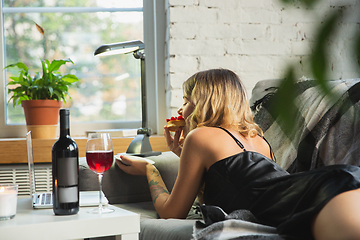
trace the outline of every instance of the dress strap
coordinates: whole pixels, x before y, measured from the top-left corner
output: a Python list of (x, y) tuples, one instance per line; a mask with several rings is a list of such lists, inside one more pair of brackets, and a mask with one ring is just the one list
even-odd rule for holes
[(222, 127), (219, 126), (217, 127), (223, 130), (229, 134), (235, 141), (239, 146), (239, 147), (245, 151), (246, 151), (246, 150), (241, 142), (226, 129)]
[(271, 155), (273, 159), (276, 163), (276, 159), (273, 151), (271, 146), (264, 136), (261, 136), (265, 141), (268, 145), (270, 149), (270, 157)]

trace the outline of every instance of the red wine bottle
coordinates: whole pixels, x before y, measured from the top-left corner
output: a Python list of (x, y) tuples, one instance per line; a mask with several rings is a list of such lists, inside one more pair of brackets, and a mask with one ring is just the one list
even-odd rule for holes
[(68, 215), (77, 214), (79, 210), (79, 174), (78, 151), (78, 147), (74, 140), (70, 136), (69, 109), (60, 109), (60, 135), (58, 140), (54, 144), (52, 148), (52, 168), (53, 190), (53, 210), (56, 215)]

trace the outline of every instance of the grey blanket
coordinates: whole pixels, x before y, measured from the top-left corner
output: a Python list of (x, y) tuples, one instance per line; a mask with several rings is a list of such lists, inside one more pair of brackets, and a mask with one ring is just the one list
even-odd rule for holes
[(258, 223), (257, 219), (247, 210), (237, 210), (228, 215), (219, 207), (202, 205), (201, 209), (203, 217), (203, 221), (197, 221), (194, 227), (193, 239), (198, 240), (214, 240), (235, 239), (258, 240), (262, 239), (267, 240), (284, 240), (276, 233), (276, 228), (264, 225)]
[(315, 81), (311, 80), (299, 80), (296, 84), (297, 88), (296, 99), (296, 116), (291, 133), (284, 133), (282, 125), (277, 115), (272, 111), (271, 106), (273, 98), (279, 84), (279, 80), (267, 80), (259, 82), (255, 87), (250, 101), (254, 115), (255, 120), (263, 130), (265, 137), (269, 142), (273, 149), (276, 158), (276, 162), (284, 169), (291, 173), (309, 170), (320, 166), (338, 164), (345, 164), (360, 165), (360, 79), (350, 79), (348, 80), (341, 80), (329, 81), (329, 85), (335, 97), (331, 98), (323, 95)]

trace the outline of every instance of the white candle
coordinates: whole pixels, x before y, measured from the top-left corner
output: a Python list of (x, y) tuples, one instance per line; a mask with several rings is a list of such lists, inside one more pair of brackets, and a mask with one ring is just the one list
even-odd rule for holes
[(7, 185), (0, 185), (0, 220), (5, 220), (10, 219), (14, 217), (16, 213), (17, 203), (17, 185), (9, 184)]

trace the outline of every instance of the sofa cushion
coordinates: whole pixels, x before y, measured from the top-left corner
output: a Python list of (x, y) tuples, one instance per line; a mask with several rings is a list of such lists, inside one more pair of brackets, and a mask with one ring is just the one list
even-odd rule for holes
[(151, 218), (155, 219), (159, 218), (159, 217), (155, 209), (152, 201), (147, 201), (149, 202), (143, 202), (129, 203), (115, 204), (114, 206), (133, 212), (138, 213), (140, 214), (141, 218)]
[(141, 229), (140, 230), (140, 240), (187, 240), (192, 239), (193, 228), (196, 220), (182, 219), (154, 219), (143, 217), (142, 216), (140, 224)]

